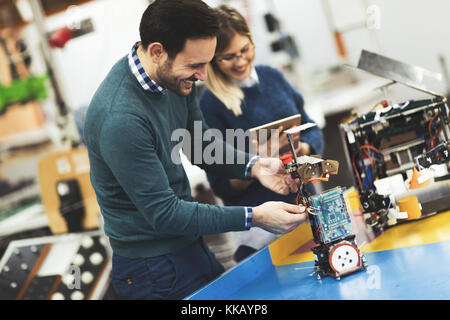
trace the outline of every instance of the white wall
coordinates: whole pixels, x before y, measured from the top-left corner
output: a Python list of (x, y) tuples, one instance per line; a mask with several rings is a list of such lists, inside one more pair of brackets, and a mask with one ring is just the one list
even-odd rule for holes
[(324, 12), (322, 8), (321, 1), (313, 0), (298, 0), (294, 1), (290, 0), (273, 0), (274, 9), (272, 13), (281, 20), (283, 30), (295, 38), (301, 55), (302, 63), (308, 73), (318, 68), (322, 68), (326, 65), (331, 65), (338, 62), (337, 56), (334, 49), (331, 35), (329, 31)]
[[(133, 43), (139, 39), (138, 27), (141, 16), (148, 4), (148, 0), (97, 0), (80, 6), (82, 18), (88, 17), (92, 18), (95, 29), (94, 33), (70, 41), (65, 48), (54, 50), (55, 60), (60, 70), (61, 85), (70, 108), (74, 109), (87, 105), (96, 89), (115, 61), (127, 53)], [(392, 58), (423, 67), (435, 72), (442, 72), (437, 56), (442, 53), (450, 63), (450, 43), (448, 33), (450, 29), (450, 19), (446, 18), (450, 10), (450, 1), (446, 0), (367, 0), (365, 5), (376, 5), (380, 9), (381, 17), (380, 29), (375, 31), (363, 29), (346, 33), (344, 39), (349, 55), (349, 63), (356, 65), (361, 49), (366, 49), (380, 53)], [(238, 8), (251, 22), (251, 26), (257, 47), (256, 64), (262, 63), (276, 65), (275, 57), (269, 50), (270, 38), (263, 19), (264, 13), (271, 12), (281, 20), (283, 30), (295, 37), (301, 53), (303, 73), (310, 74), (315, 70), (342, 63), (337, 54), (333, 38), (326, 17), (322, 0), (232, 0), (226, 2)], [(65, 25), (68, 17), (63, 13), (46, 19), (47, 30), (54, 30)], [(419, 93), (406, 89), (399, 93), (407, 98), (413, 97)], [(206, 0), (212, 7), (224, 2), (220, 0)], [(345, 2), (359, 2), (362, 0), (346, 0)], [(444, 84), (440, 87), (438, 91), (444, 91)], [(344, 7), (341, 13), (348, 9)], [(342, 4), (342, 0), (335, 1)]]
[[(450, 1), (446, 0), (433, 0), (429, 1), (413, 0), (398, 0), (394, 1), (382, 0), (377, 0), (372, 2), (380, 6), (382, 14), (382, 22), (380, 31), (379, 31), (381, 43), (387, 55), (408, 63), (420, 66), (431, 71), (443, 73), (437, 56), (441, 54), (445, 57), (450, 68), (450, 38), (449, 34), (450, 26), (450, 21), (449, 17), (450, 9)], [(441, 88), (435, 88), (441, 92), (445, 92), (445, 85), (442, 81)]]
[[(349, 32), (344, 35), (344, 41), (349, 53), (349, 63), (356, 65), (361, 49), (378, 52), (391, 58), (422, 67), (434, 72), (442, 72), (437, 55), (443, 54), (450, 65), (450, 38), (448, 32), (450, 28), (450, 20), (448, 16), (450, 9), (450, 0), (433, 0), (429, 1), (417, 0), (372, 0), (367, 2), (367, 6), (372, 5), (378, 6), (381, 17), (380, 29), (373, 31), (363, 29)], [(275, 0), (276, 14), (281, 17), (286, 31), (295, 36), (302, 53), (303, 64), (309, 72), (313, 70), (341, 62), (337, 56), (334, 43), (323, 8), (323, 2), (316, 0)], [(422, 94), (406, 89), (400, 89), (398, 93), (406, 98)], [(435, 89), (442, 92), (445, 87), (443, 82), (440, 88)], [(352, 0), (359, 3), (361, 0)], [(379, 38), (379, 43), (374, 39)]]
[[(148, 0), (97, 0), (79, 6), (79, 19), (91, 18), (94, 26), (94, 32), (72, 40), (62, 49), (53, 49), (54, 59), (57, 69), (61, 87), (68, 106), (72, 110), (88, 105), (97, 88), (115, 62), (128, 53), (134, 43), (139, 40), (139, 23), (143, 12), (149, 4)], [(68, 13), (64, 12), (45, 19), (47, 31), (53, 31), (66, 26), (69, 20)], [(30, 42), (37, 41), (31, 37)], [(29, 31), (30, 35), (34, 35), (33, 31)]]

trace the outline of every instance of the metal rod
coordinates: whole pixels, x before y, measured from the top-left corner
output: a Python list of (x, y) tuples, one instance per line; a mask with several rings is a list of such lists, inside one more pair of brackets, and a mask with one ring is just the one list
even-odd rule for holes
[(67, 108), (63, 94), (59, 85), (60, 82), (58, 78), (59, 73), (55, 70), (57, 70), (54, 63), (53, 64), (54, 59), (53, 55), (52, 50), (48, 42), (45, 27), (44, 15), (44, 11), (40, 0), (28, 0), (32, 11), (34, 23), (37, 29), (41, 39), (41, 47), (42, 53), (49, 75), (54, 91), (56, 102), (61, 116), (66, 116), (69, 110)]
[(295, 152), (295, 149), (293, 143), (291, 134), (287, 133), (286, 133), (287, 135), (291, 150), (292, 153), (296, 164), (298, 163), (297, 156)]

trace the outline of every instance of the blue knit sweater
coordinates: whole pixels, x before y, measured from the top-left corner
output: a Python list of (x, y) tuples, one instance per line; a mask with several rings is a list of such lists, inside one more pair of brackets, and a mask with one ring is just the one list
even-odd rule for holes
[[(245, 130), (300, 113), (302, 117), (302, 123), (313, 122), (304, 109), (304, 101), (302, 95), (289, 84), (280, 71), (268, 66), (255, 66), (259, 79), (259, 84), (249, 88), (242, 88), (245, 96), (242, 105), (243, 114), (237, 117), (219, 101), (211, 91), (206, 90), (200, 98), (200, 106), (206, 122), (210, 128), (218, 128), (225, 137), (225, 129), (236, 129), (240, 128)], [(283, 201), (294, 204), (296, 193), (285, 196), (279, 195), (267, 189), (256, 181), (244, 192), (238, 193), (233, 192), (230, 186), (229, 180), (223, 177), (208, 174), (208, 179), (215, 194), (223, 199), (225, 205), (241, 205), (256, 206), (268, 201)], [(323, 154), (323, 138), (319, 127), (314, 127), (301, 134), (301, 141), (308, 143), (311, 147), (311, 154)], [(308, 191), (313, 192), (313, 188), (308, 184)], [(248, 152), (248, 140), (246, 150)]]

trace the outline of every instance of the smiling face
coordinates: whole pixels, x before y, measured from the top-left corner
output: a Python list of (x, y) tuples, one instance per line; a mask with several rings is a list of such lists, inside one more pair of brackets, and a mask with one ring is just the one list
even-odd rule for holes
[(235, 33), (235, 34), (228, 47), (224, 52), (217, 54), (215, 59), (217, 67), (227, 76), (233, 79), (240, 81), (244, 80), (250, 76), (252, 68), (252, 64), (254, 59), (254, 45), (248, 36)]
[(188, 96), (192, 91), (193, 85), (195, 81), (200, 80), (202, 81), (206, 80), (206, 65), (213, 59), (216, 46), (216, 37), (211, 38), (201, 39), (188, 39), (183, 50), (173, 59), (167, 57), (165, 61), (161, 62), (160, 67), (156, 70), (157, 82), (164, 87), (176, 93), (181, 96)]

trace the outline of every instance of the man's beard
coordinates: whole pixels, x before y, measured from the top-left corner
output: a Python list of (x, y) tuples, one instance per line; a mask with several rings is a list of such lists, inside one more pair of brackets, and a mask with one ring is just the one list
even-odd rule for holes
[(190, 94), (192, 90), (185, 89), (184, 92), (182, 86), (182, 81), (185, 80), (195, 81), (197, 80), (194, 75), (187, 79), (181, 79), (173, 75), (172, 70), (172, 62), (167, 60), (156, 72), (158, 79), (158, 84), (169, 90), (170, 90), (177, 94), (181, 96), (186, 96)]

